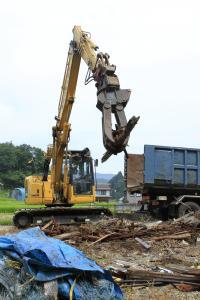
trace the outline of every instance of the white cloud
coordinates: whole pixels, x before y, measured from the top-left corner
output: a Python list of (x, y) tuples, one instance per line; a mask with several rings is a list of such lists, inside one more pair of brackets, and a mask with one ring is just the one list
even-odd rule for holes
[[(131, 88), (133, 92), (126, 110), (127, 116), (141, 115), (141, 119), (131, 135), (128, 151), (133, 152), (142, 152), (144, 143), (199, 147), (197, 136), (198, 129), (200, 124), (198, 111), (200, 95), (199, 87), (200, 69), (200, 43), (199, 34), (200, 22), (199, 15), (200, 5), (199, 1), (175, 0), (105, 1), (68, 1), (10, 0), (6, 1), (0, 0), (1, 9), (0, 14), (0, 34), (1, 38), (0, 59), (0, 106), (1, 112), (0, 125), (1, 131), (0, 142), (12, 140), (15, 144), (26, 143), (44, 148), (51, 142), (51, 127), (55, 124), (54, 117), (57, 113), (58, 102), (68, 47), (70, 41), (72, 37), (72, 29), (74, 25), (81, 25), (84, 30), (91, 32), (93, 40), (99, 45), (101, 51), (108, 52), (111, 56), (111, 62), (117, 65), (117, 72), (119, 76), (122, 88)], [(76, 99), (71, 119), (73, 129), (70, 143), (72, 148), (83, 148), (88, 145), (91, 149), (94, 157), (100, 158), (104, 151), (101, 134), (101, 114), (96, 108), (96, 92), (92, 83), (85, 87), (83, 82), (87, 69), (83, 62), (81, 69), (77, 88)], [(100, 167), (98, 171), (109, 172), (116, 172), (123, 167), (123, 155), (115, 157)]]

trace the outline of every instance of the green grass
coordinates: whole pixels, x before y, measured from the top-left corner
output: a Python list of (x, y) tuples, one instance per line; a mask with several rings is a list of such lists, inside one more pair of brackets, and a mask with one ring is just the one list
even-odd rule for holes
[(95, 202), (95, 206), (105, 207), (105, 208), (109, 209), (112, 213), (114, 216), (116, 212), (116, 203), (117, 205), (116, 201), (111, 201), (113, 202)]
[(4, 190), (0, 189), (0, 198), (8, 198), (9, 196), (9, 191), (8, 190)]
[(11, 213), (0, 213), (0, 225), (10, 225), (14, 224), (12, 222), (13, 214)]
[(83, 207), (87, 206), (94, 207), (104, 207), (108, 209), (114, 214), (116, 213), (116, 206), (117, 202), (115, 201), (111, 201), (113, 202), (99, 202), (89, 203), (77, 204), (73, 206), (76, 207)]
[(12, 223), (13, 213), (17, 210), (25, 208), (35, 208), (40, 207), (42, 206), (34, 205), (27, 205), (22, 201), (18, 201), (14, 199), (10, 198), (2, 197), (2, 193), (0, 196), (0, 225), (12, 225)]
[[(13, 213), (17, 210), (25, 208), (35, 208), (40, 207), (42, 206), (36, 205), (27, 205), (22, 201), (18, 201), (14, 199), (5, 197), (5, 195), (3, 198), (1, 193), (0, 196), (0, 225), (11, 225), (12, 223), (12, 221)], [(109, 209), (113, 212), (111, 213), (115, 213), (115, 209), (116, 203), (115, 201), (107, 203), (108, 202), (97, 202), (90, 204), (92, 203), (78, 204), (74, 206), (77, 207), (92, 206), (97, 207), (95, 206), (104, 207)]]
[(27, 205), (22, 201), (18, 201), (14, 199), (10, 198), (0, 198), (0, 213), (14, 213), (16, 210), (24, 208), (33, 208), (40, 207), (42, 206), (34, 205)]
[(88, 203), (76, 204), (75, 207), (90, 206), (96, 206), (105, 207), (109, 207), (116, 206), (116, 202), (114, 201), (112, 202), (98, 202)]
[[(14, 199), (10, 198), (1, 198), (0, 196), (0, 213), (14, 213), (16, 210), (24, 208), (33, 208), (42, 207), (38, 205), (27, 205), (22, 201), (18, 201)], [(79, 204), (75, 205), (75, 207), (90, 206), (95, 206), (106, 207), (112, 209), (113, 209), (114, 206), (115, 208), (116, 202), (109, 202), (111, 203), (103, 202), (97, 202), (90, 204), (92, 203)]]

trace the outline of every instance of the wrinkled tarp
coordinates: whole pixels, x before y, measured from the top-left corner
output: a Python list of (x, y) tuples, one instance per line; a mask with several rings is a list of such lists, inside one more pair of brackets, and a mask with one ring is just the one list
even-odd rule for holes
[(0, 248), (3, 252), (5, 254), (22, 263), (25, 270), (38, 281), (48, 281), (58, 279), (59, 296), (64, 297), (66, 300), (69, 296), (69, 291), (76, 277), (76, 283), (74, 287), (74, 299), (80, 300), (91, 299), (105, 299), (120, 300), (124, 298), (119, 287), (114, 282), (111, 276), (107, 271), (103, 269), (92, 260), (86, 257), (84, 253), (73, 247), (59, 240), (48, 237), (41, 231), (39, 227), (28, 229), (15, 234), (8, 235), (0, 237)]

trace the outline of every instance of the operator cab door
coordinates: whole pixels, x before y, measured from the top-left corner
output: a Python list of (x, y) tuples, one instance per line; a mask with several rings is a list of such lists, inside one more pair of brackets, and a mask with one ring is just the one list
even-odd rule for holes
[(93, 193), (94, 180), (93, 175), (93, 170), (92, 161), (91, 157), (86, 157), (78, 155), (77, 155), (72, 156), (69, 160), (69, 170), (70, 184), (73, 188), (73, 194), (76, 195), (92, 195)]

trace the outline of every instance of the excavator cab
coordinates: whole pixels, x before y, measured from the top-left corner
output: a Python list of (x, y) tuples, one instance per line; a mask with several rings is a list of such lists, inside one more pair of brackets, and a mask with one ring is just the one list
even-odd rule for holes
[(80, 151), (69, 151), (68, 154), (67, 162), (69, 173), (68, 172), (69, 180), (69, 187), (68, 196), (69, 194), (68, 201), (70, 203), (91, 202), (95, 202), (95, 186), (94, 182), (93, 161), (89, 149), (85, 148), (84, 150)]
[(73, 151), (69, 159), (69, 183), (73, 186), (73, 190), (75, 195), (91, 195), (93, 192), (94, 181), (93, 168), (92, 159), (90, 155), (83, 155), (83, 152), (77, 151)]

